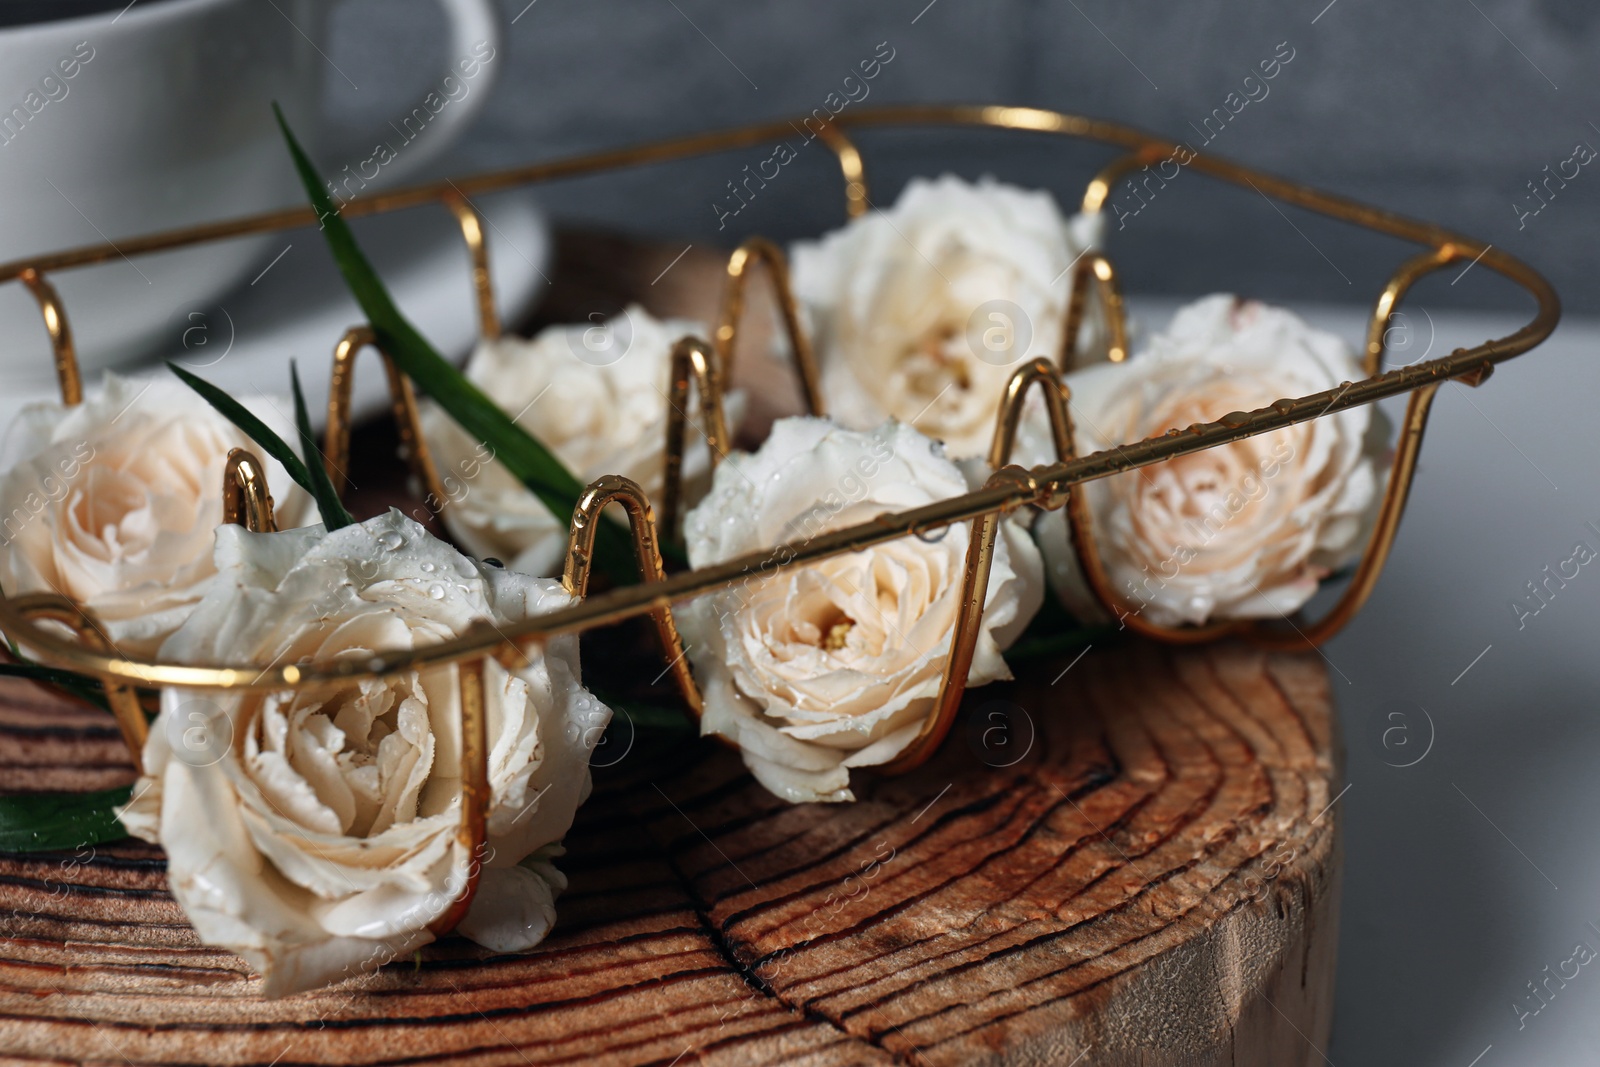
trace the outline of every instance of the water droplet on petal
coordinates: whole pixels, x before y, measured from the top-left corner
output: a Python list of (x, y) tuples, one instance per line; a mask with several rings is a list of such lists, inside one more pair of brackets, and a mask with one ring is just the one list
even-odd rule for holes
[(378, 540), (381, 546), (387, 550), (394, 551), (399, 549), (404, 546), (405, 540), (402, 535), (395, 531), (390, 530), (379, 535)]
[(435, 583), (428, 588), (428, 595), (431, 599), (438, 600), (445, 599), (446, 591), (442, 585)]

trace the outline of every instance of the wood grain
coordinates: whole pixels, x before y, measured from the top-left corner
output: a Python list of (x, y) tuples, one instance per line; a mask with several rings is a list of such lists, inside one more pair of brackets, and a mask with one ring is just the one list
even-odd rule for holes
[[(1078, 664), (1040, 664), (1018, 683), (974, 691), (957, 730), (935, 763), (904, 779), (861, 779), (857, 805), (787, 807), (750, 782), (732, 753), (700, 743), (674, 753), (633, 752), (602, 772), (569, 840), (571, 882), (554, 935), (532, 955), (495, 957), (453, 938), (409, 961), (320, 993), (266, 1002), (240, 959), (199, 944), (166, 890), (160, 850), (129, 842), (71, 854), (0, 857), (0, 1054), (22, 1061), (131, 1063), (820, 1064), (900, 1063), (1319, 1064), (1328, 1031), (1337, 904), (1329, 699), (1316, 657), (1268, 656), (1236, 646), (1174, 652), (1131, 642), (1092, 650)], [(6, 683), (0, 742), (7, 754), (33, 748), (37, 717), (55, 698), (15, 699), (20, 683)], [(106, 763), (107, 722), (59, 707), (58, 743), (79, 737), (89, 768)], [(61, 756), (6, 773), (7, 788), (34, 788), (63, 780)], [(129, 777), (85, 769), (83, 783)]]

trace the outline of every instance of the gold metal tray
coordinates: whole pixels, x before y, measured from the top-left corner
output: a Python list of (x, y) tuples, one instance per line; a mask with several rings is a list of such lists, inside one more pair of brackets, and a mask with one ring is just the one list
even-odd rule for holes
[[(574, 515), (564, 580), (579, 602), (558, 612), (424, 648), (382, 652), (365, 661), (194, 666), (124, 657), (110, 649), (86, 610), (57, 595), (0, 598), (0, 630), (32, 649), (45, 664), (100, 677), (137, 764), (147, 727), (135, 688), (174, 687), (260, 692), (323, 687), (398, 672), (460, 664), (463, 716), (463, 842), (475, 852), (482, 842), (486, 781), (482, 693), (484, 656), (512, 665), (543, 638), (653, 614), (677, 683), (694, 712), (700, 703), (672, 618), (671, 604), (738, 583), (757, 581), (808, 562), (962, 522), (972, 523), (960, 614), (936, 707), (916, 739), (885, 771), (902, 772), (926, 760), (948, 732), (966, 686), (1000, 518), (1021, 508), (1068, 508), (1075, 543), (1097, 599), (1139, 633), (1172, 643), (1209, 640), (1231, 632), (1279, 649), (1315, 647), (1348, 622), (1372, 590), (1390, 551), (1410, 487), (1432, 400), (1446, 379), (1480, 385), (1498, 364), (1534, 348), (1559, 322), (1559, 300), (1547, 281), (1522, 261), (1483, 242), (1206, 155), (1194, 155), (1187, 167), (1271, 198), (1406, 240), (1422, 249), (1397, 267), (1374, 303), (1367, 333), (1364, 379), (1082, 457), (1075, 456), (1059, 367), (1071, 367), (1073, 342), (1091, 289), (1105, 312), (1113, 360), (1127, 357), (1119, 277), (1103, 250), (1083, 256), (1075, 269), (1060, 366), (1042, 358), (1023, 363), (998, 401), (991, 479), (978, 491), (701, 568), (665, 575), (650, 503), (634, 483), (610, 476), (591, 484)], [(1312, 624), (1234, 622), (1204, 627), (1160, 628), (1125, 610), (1101, 567), (1079, 484), (1406, 393), (1411, 395), (1377, 521), (1353, 578), (1330, 613)], [(774, 284), (808, 407), (822, 413), (815, 366), (788, 289), (782, 253), (755, 237), (732, 254), (714, 338), (685, 338), (674, 349), (663, 529), (675, 530), (691, 381), (697, 385), (713, 463), (729, 445), (721, 413), (721, 388), (740, 328), (751, 265), (763, 261)], [(766, 143), (795, 128), (784, 120), (433, 183), (350, 201), (340, 211), (352, 217), (439, 203), (455, 213), (471, 253), (481, 330), (488, 338), (499, 334), (482, 224), (472, 199), (487, 192)], [(860, 216), (870, 204), (862, 155), (848, 134), (883, 127), (962, 126), (1084, 138), (1126, 150), (1089, 182), (1081, 208), (1097, 213), (1122, 175), (1175, 154), (1178, 144), (1117, 124), (1036, 108), (903, 105), (853, 111), (818, 131), (838, 158), (848, 213)], [(1417, 280), (1460, 260), (1480, 264), (1524, 288), (1539, 305), (1530, 323), (1506, 337), (1384, 372), (1385, 332), (1390, 316)], [(0, 264), (0, 282), (22, 281), (40, 304), (66, 404), (79, 403), (82, 393), (67, 315), (48, 275), (81, 266), (318, 222), (309, 207), (253, 216)], [(644, 582), (586, 597), (589, 557), (602, 508), (622, 502), (633, 530)], [(356, 355), (374, 339), (365, 327), (350, 331), (336, 346), (326, 445), (330, 471), (341, 471), (349, 440), (350, 375)], [(1006, 465), (1026, 392), (1037, 385), (1046, 395), (1059, 462), (1029, 470)], [(425, 491), (438, 507), (448, 499), (418, 430), (412, 386), (385, 357), (403, 446)], [(227, 515), (258, 529), (271, 529), (271, 509), (255, 457), (240, 452), (228, 466)], [(71, 626), (78, 641), (38, 624), (47, 618)], [(449, 923), (464, 910), (474, 888), (470, 884)]]

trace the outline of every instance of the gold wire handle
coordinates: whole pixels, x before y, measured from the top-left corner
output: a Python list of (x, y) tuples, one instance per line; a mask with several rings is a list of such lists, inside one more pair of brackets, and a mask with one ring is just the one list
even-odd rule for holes
[(498, 339), (501, 335), (501, 325), (497, 311), (482, 215), (464, 194), (453, 188), (442, 196), (442, 201), (455, 217), (461, 229), (472, 263), (471, 278), (474, 289), (482, 338), (488, 340)]
[(82, 402), (82, 383), (72, 332), (59, 294), (41, 272), (28, 266), (17, 275), (34, 297), (40, 308), (51, 342), (58, 382), (63, 404), (71, 408)]
[[(666, 575), (657, 539), (653, 513), (647, 494), (636, 482), (623, 476), (606, 475), (591, 483), (579, 499), (571, 520), (569, 546), (564, 565), (562, 583), (571, 596), (580, 599), (586, 595), (592, 567), (593, 549), (603, 509), (614, 501), (626, 510), (643, 583), (664, 582)], [(686, 659), (686, 652), (669, 602), (663, 601), (651, 613), (665, 657), (679, 692), (697, 720), (703, 709), (702, 697)]]
[[(75, 603), (66, 597), (55, 594), (25, 594), (9, 598), (9, 604), (19, 616), (30, 621), (49, 620), (66, 626), (80, 642), (103, 654), (114, 652), (114, 648), (99, 622), (90, 610)], [(149, 731), (148, 722), (133, 687), (111, 673), (93, 674), (102, 683), (107, 701), (138, 774), (144, 774), (142, 755)]]
[(224, 524), (241, 525), (251, 532), (277, 532), (274, 505), (265, 472), (258, 458), (251, 451), (241, 448), (232, 448), (228, 454), (225, 465), (222, 491)]
[(729, 257), (718, 325), (713, 336), (723, 378), (732, 380), (736, 335), (744, 316), (746, 288), (752, 263), (758, 261), (765, 263), (790, 344), (790, 351), (801, 386), (805, 404), (810, 414), (822, 417), (825, 413), (819, 371), (812, 345), (803, 328), (790, 281), (786, 258), (779, 248), (766, 238), (755, 236), (744, 241)]
[(362, 350), (370, 345), (379, 352), (388, 381), (392, 411), (400, 441), (400, 448), (426, 497), (426, 506), (436, 514), (442, 514), (448, 498), (422, 431), (415, 393), (410, 380), (378, 344), (370, 326), (357, 326), (348, 330), (335, 348), (333, 356), (327, 422), (323, 449), (326, 468), (335, 487), (342, 495), (346, 486), (351, 434), (351, 409), (355, 360)]
[(709, 450), (709, 467), (712, 472), (731, 446), (722, 404), (722, 379), (715, 350), (700, 339), (688, 335), (675, 343), (671, 355), (665, 449), (661, 530), (667, 538), (677, 539), (684, 490), (683, 465), (689, 427), (687, 412), (691, 382), (697, 387), (701, 410), (701, 430)]
[(1081, 257), (1073, 271), (1059, 361), (1062, 368), (1069, 371), (1076, 368), (1080, 354), (1077, 349), (1079, 335), (1083, 324), (1087, 290), (1093, 284), (1099, 298), (1108, 333), (1108, 358), (1110, 362), (1123, 362), (1129, 355), (1125, 305), (1117, 274), (1109, 258), (1104, 253), (1086, 252)]

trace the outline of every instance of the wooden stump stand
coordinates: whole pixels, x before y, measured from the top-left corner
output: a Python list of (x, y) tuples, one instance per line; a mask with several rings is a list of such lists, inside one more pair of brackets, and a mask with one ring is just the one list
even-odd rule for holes
[[(1337, 835), (1329, 696), (1321, 660), (1224, 646), (1174, 652), (1131, 641), (1093, 648), (1076, 665), (1039, 663), (1016, 683), (976, 690), (938, 759), (897, 780), (858, 775), (858, 804), (788, 807), (752, 783), (732, 752), (700, 742), (667, 757), (638, 750), (597, 773), (597, 792), (580, 813), (563, 867), (573, 878), (552, 937), (529, 956), (492, 956), (457, 938), (329, 991), (264, 1001), (241, 959), (200, 945), (166, 890), (160, 850), (130, 842), (70, 854), (0, 857), (0, 1056), (23, 1062), (250, 1064), (419, 1063), (526, 1064), (1221, 1064), (1261, 1067), (1321, 1063), (1330, 1021), (1337, 911)], [(97, 788), (128, 779), (110, 720), (8, 681), (0, 708), (0, 753), (8, 788)]]

